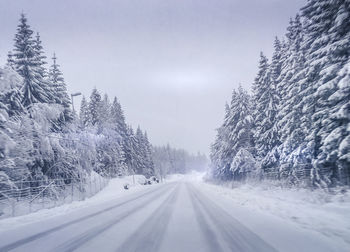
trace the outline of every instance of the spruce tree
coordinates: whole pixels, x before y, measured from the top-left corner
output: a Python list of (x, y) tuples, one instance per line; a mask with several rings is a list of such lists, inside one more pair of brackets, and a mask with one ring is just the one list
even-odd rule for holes
[[(212, 175), (216, 178), (225, 179), (229, 179), (231, 175), (228, 165), (231, 161), (226, 157), (226, 153), (225, 149), (229, 146), (229, 135), (228, 120), (231, 112), (230, 107), (226, 102), (225, 107), (225, 112), (224, 123), (217, 129), (217, 133), (215, 141), (211, 147), (211, 151), (210, 156), (212, 169), (213, 173)], [(236, 94), (235, 90), (232, 95)]]
[(246, 91), (240, 86), (239, 86), (237, 94), (233, 98), (231, 104), (231, 111), (229, 119), (230, 130), (229, 139), (229, 147), (232, 151), (232, 155), (230, 161), (230, 169), (233, 174), (234, 178), (238, 175), (236, 169), (232, 166), (232, 162), (234, 158), (241, 149), (248, 151), (249, 153), (253, 153), (253, 149), (252, 122), (253, 122), (251, 114), (251, 102), (250, 97)]
[(104, 94), (102, 101), (101, 99), (100, 113), (99, 111), (100, 117), (100, 127), (104, 128), (108, 127), (109, 129), (112, 120), (111, 115), (111, 105), (107, 94)]
[(121, 149), (121, 155), (119, 159), (119, 163), (124, 167), (127, 167), (128, 164), (126, 152), (127, 154), (129, 151), (128, 142), (128, 132), (127, 125), (125, 121), (125, 117), (122, 109), (121, 106), (116, 97), (115, 97), (112, 104), (111, 103), (110, 112), (110, 116), (111, 126), (114, 131), (120, 136), (117, 140)]
[(6, 66), (9, 67), (9, 68), (14, 70), (15, 68), (15, 62), (14, 60), (12, 51), (9, 51), (7, 57), (8, 55), (7, 60)]
[(155, 173), (155, 171), (153, 157), (152, 153), (153, 153), (151, 144), (150, 144), (147, 133), (146, 131), (144, 134), (144, 140), (146, 152), (146, 170), (145, 174), (148, 176), (154, 175)]
[(49, 74), (49, 78), (51, 83), (55, 101), (57, 104), (61, 104), (64, 108), (64, 120), (67, 122), (71, 121), (73, 118), (72, 112), (70, 108), (71, 102), (68, 94), (66, 85), (63, 76), (62, 72), (60, 71), (60, 67), (57, 63), (57, 58), (55, 52), (52, 59), (53, 63), (50, 68)]
[(280, 131), (281, 141), (287, 141), (288, 138), (292, 139), (293, 148), (297, 148), (306, 136), (302, 134), (299, 121), (300, 121), (302, 111), (301, 104), (301, 98), (300, 92), (305, 87), (299, 82), (303, 76), (301, 73), (304, 67), (304, 54), (301, 45), (303, 42), (303, 36), (302, 25), (298, 14), (295, 19), (291, 20), (287, 35), (288, 41), (288, 55), (285, 60), (284, 71), (285, 74), (281, 80), (279, 85), (283, 87), (284, 91), (283, 95), (280, 98), (280, 104), (277, 117), (278, 119), (278, 124)]
[(276, 124), (277, 107), (279, 100), (276, 89), (275, 85), (271, 79), (271, 72), (269, 66), (267, 57), (262, 53), (260, 54), (259, 69), (258, 74), (253, 85), (253, 90), (254, 98), (253, 96), (254, 108), (254, 140), (256, 145), (258, 156), (262, 158), (279, 143), (278, 130)]
[(27, 23), (27, 19), (23, 13), (22, 13), (15, 37), (15, 45), (14, 54), (15, 70), (22, 76), (24, 81), (22, 90), (23, 94), (23, 99), (22, 104), (27, 107), (34, 103), (41, 102), (49, 102), (49, 97), (46, 90), (43, 87), (43, 85), (40, 70), (40, 60), (37, 56), (35, 49), (35, 41), (32, 37), (33, 32), (30, 27)]
[(86, 100), (85, 96), (83, 96), (81, 103), (79, 117), (80, 117), (80, 121), (83, 128), (87, 127), (89, 125), (90, 119), (90, 115), (88, 106), (88, 102)]
[(88, 124), (92, 126), (98, 126), (101, 120), (101, 113), (100, 115), (101, 109), (101, 96), (97, 90), (98, 89), (94, 88), (90, 96), (90, 101), (88, 106), (88, 110), (90, 115), (89, 118), (89, 122)]
[(116, 131), (119, 133), (122, 138), (122, 139), (126, 139), (127, 135), (127, 125), (125, 121), (125, 118), (124, 113), (119, 102), (118, 101), (116, 97), (115, 97), (111, 106), (111, 119)]
[(44, 53), (41, 39), (40, 38), (39, 32), (37, 32), (34, 42), (34, 50), (36, 57), (38, 61), (38, 80), (40, 84), (40, 85), (45, 92), (48, 97), (50, 103), (54, 103), (55, 101), (55, 95), (56, 95), (52, 86), (52, 83), (50, 83), (47, 77), (48, 77), (47, 71), (45, 66), (47, 65), (46, 58), (47, 58)]
[[(303, 129), (308, 132), (306, 139), (309, 148), (312, 149), (312, 179), (315, 185), (326, 186), (335, 183), (339, 175), (337, 163), (337, 151), (329, 151), (337, 149), (336, 144), (326, 141), (328, 135), (340, 125), (335, 121), (333, 116), (329, 116), (337, 103), (333, 105), (330, 101), (330, 97), (337, 92), (338, 87), (336, 84), (339, 79), (338, 73), (347, 62), (349, 58), (349, 31), (347, 27), (349, 26), (349, 20), (346, 16), (349, 11), (349, 5), (346, 1), (340, 0), (335, 1), (327, 0), (308, 2), (306, 6), (302, 8), (302, 14), (305, 19), (305, 27), (306, 33), (303, 48), (306, 52), (307, 56), (306, 61), (306, 67), (303, 72), (305, 77), (303, 83), (307, 84), (303, 95), (304, 111), (307, 111), (303, 117)], [(341, 142), (342, 135), (337, 142)], [(324, 150), (330, 150), (326, 153)]]

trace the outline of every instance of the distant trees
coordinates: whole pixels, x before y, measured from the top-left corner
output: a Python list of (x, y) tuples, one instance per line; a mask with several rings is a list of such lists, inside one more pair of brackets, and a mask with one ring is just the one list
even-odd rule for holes
[(170, 145), (165, 146), (154, 146), (152, 150), (152, 154), (154, 162), (155, 174), (163, 178), (168, 174), (184, 174), (193, 170), (200, 171), (205, 171), (207, 167), (207, 162), (208, 162), (207, 158), (204, 154), (198, 153), (196, 155), (190, 154), (186, 151), (182, 149), (177, 149), (170, 147)]
[(80, 112), (80, 124), (83, 130), (89, 132), (98, 137), (97, 145), (98, 161), (97, 165), (99, 173), (107, 173), (111, 172), (115, 175), (134, 174), (142, 174), (149, 176), (154, 175), (154, 166), (152, 156), (152, 148), (147, 136), (147, 133), (142, 131), (139, 126), (135, 134), (131, 126), (126, 125), (124, 113), (116, 97), (115, 96), (111, 105), (107, 93), (102, 100), (98, 89), (94, 88), (90, 96), (89, 102), (83, 96)]
[[(244, 150), (237, 152), (233, 146), (239, 144), (240, 140), (232, 138), (236, 133), (228, 121), (232, 122), (230, 115), (236, 111), (240, 103), (234, 104), (227, 108), (224, 123), (218, 130), (217, 138), (212, 146), (211, 156), (213, 176), (222, 179), (243, 179), (237, 171), (246, 170), (247, 164), (255, 170), (254, 177), (262, 178), (282, 179), (294, 184), (304, 183), (315, 186), (324, 187), (340, 184), (350, 184), (350, 160), (349, 156), (350, 142), (349, 120), (350, 116), (349, 76), (350, 58), (350, 39), (349, 20), (350, 11), (349, 4), (342, 0), (333, 1), (327, 0), (310, 1), (301, 9), (301, 13), (291, 20), (284, 40), (275, 39), (272, 60), (270, 64), (265, 56), (261, 53), (258, 73), (253, 85), (252, 110), (244, 110), (253, 117), (252, 128), (254, 146), (248, 152)], [(232, 100), (240, 101), (237, 96), (233, 96)]]

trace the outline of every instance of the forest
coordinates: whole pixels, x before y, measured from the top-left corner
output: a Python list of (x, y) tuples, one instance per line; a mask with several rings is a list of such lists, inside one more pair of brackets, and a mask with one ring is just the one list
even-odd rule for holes
[[(85, 181), (93, 171), (106, 178), (110, 178), (134, 174), (141, 174), (149, 177), (153, 175), (160, 176), (165, 176), (170, 173), (186, 173), (186, 164), (197, 168), (196, 162), (202, 162), (203, 155), (198, 159), (184, 151), (177, 151), (169, 146), (164, 153), (161, 147), (153, 147), (148, 138), (147, 133), (139, 127), (135, 130), (126, 121), (124, 113), (120, 103), (115, 96), (111, 101), (107, 94), (103, 95), (94, 87), (89, 98), (83, 96), (79, 114), (72, 110), (71, 99), (56, 55), (54, 53), (49, 69), (39, 32), (35, 34), (28, 23), (27, 17), (22, 12), (15, 36), (13, 50), (8, 52), (6, 65), (0, 69), (0, 190), (14, 190), (18, 188), (33, 188), (48, 184), (53, 180), (63, 186), (71, 183)], [(168, 162), (170, 156), (172, 164), (165, 167)], [(175, 164), (181, 162), (181, 169)]]
[(277, 180), (290, 185), (327, 188), (331, 186), (350, 184), (350, 33), (349, 1), (309, 1), (291, 21), (283, 38), (275, 38), (273, 56), (270, 60), (261, 52), (258, 71), (250, 93), (241, 87), (233, 91), (231, 103), (226, 105), (224, 122), (217, 130), (217, 136), (211, 148), (211, 176), (217, 180), (231, 180), (262, 179)]

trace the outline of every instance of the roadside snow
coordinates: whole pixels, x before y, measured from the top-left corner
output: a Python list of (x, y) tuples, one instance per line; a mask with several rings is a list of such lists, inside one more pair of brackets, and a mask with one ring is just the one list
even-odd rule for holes
[(335, 246), (339, 248), (350, 248), (350, 194), (349, 190), (332, 194), (319, 190), (312, 191), (305, 189), (284, 189), (267, 183), (259, 184), (243, 184), (232, 186), (232, 184), (224, 186), (220, 185), (215, 185), (199, 181), (198, 185), (204, 192), (211, 193), (216, 193), (230, 199), (233, 205), (252, 212), (265, 214), (277, 217), (289, 224), (293, 224), (305, 230), (315, 232), (322, 236)]
[[(108, 185), (98, 193), (90, 198), (83, 201), (76, 201), (56, 207), (48, 209), (43, 209), (36, 212), (25, 215), (3, 219), (0, 220), (0, 232), (7, 231), (14, 228), (32, 223), (39, 222), (46, 219), (56, 216), (64, 215), (81, 209), (96, 206), (102, 205), (105, 203), (111, 202), (122, 197), (135, 193), (135, 192), (144, 190), (150, 186), (145, 186), (138, 183), (147, 179), (142, 175), (136, 175), (134, 176), (127, 176), (123, 178), (117, 178), (110, 180)], [(130, 186), (129, 190), (125, 190), (124, 186), (127, 182)], [(135, 185), (133, 182), (135, 178)]]

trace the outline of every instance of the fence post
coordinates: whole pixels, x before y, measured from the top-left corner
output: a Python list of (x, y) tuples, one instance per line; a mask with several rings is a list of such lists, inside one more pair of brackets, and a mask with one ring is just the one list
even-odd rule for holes
[(99, 184), (100, 188), (99, 191), (103, 190), (102, 189), (101, 180), (101, 176), (99, 176)]
[(92, 184), (91, 177), (90, 175), (89, 182), (89, 186), (90, 194), (90, 198), (93, 194), (92, 193)]
[(33, 212), (32, 211), (32, 201), (29, 201), (29, 213)]
[(73, 180), (71, 182), (71, 202), (73, 202), (73, 200), (74, 196), (73, 198), (74, 193), (74, 189)]
[(95, 191), (94, 189), (94, 193), (95, 195), (97, 191), (96, 178), (94, 180), (94, 185)]
[(15, 215), (15, 200), (11, 200), (12, 216), (13, 218)]

